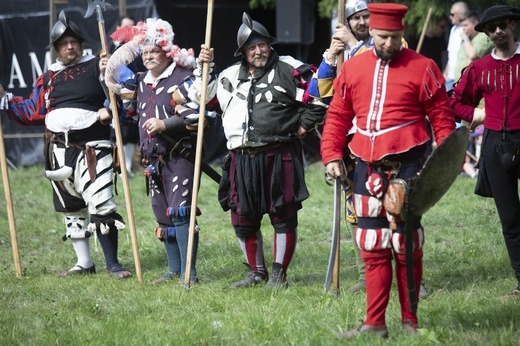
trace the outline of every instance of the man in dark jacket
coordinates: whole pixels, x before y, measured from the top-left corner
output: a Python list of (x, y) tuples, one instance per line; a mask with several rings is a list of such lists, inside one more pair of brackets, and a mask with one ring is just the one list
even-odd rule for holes
[[(322, 122), (325, 114), (325, 106), (307, 96), (306, 87), (313, 74), (310, 66), (288, 56), (278, 56), (271, 46), (276, 42), (263, 25), (253, 20), (244, 12), (243, 22), (238, 31), (237, 37), (238, 47), (234, 56), (242, 56), (241, 61), (227, 68), (209, 85), (208, 98), (215, 97), (221, 110), (223, 126), (230, 152), (225, 163), (225, 168), (219, 191), (219, 199), (224, 210), (231, 210), (231, 220), (246, 260), (249, 272), (245, 279), (232, 284), (232, 288), (250, 287), (268, 281), (266, 287), (274, 289), (287, 286), (286, 277), (287, 270), (294, 253), (297, 241), (298, 211), (309, 194), (305, 184), (301, 143), (300, 139)], [(270, 279), (264, 260), (263, 240), (260, 228), (262, 216), (268, 214), (275, 231), (274, 242), (274, 260)], [(213, 61), (213, 51), (202, 45), (198, 63)]]

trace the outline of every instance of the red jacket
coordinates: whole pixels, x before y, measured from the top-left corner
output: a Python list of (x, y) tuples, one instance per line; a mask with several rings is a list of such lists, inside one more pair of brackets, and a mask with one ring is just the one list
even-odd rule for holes
[(425, 122), (426, 115), (432, 125), (437, 143), (441, 143), (444, 139), (455, 127), (454, 118), (444, 84), (444, 78), (434, 61), (403, 47), (395, 58), (388, 63), (378, 59), (373, 49), (352, 58), (344, 63), (342, 70), (334, 84), (335, 93), (326, 117), (321, 146), (322, 159), (325, 164), (342, 158), (342, 151), (346, 141), (346, 136), (356, 117), (357, 130), (349, 144), (352, 153), (366, 162), (375, 162), (389, 155), (403, 153), (416, 146), (426, 143), (430, 138)]
[(520, 49), (516, 49), (518, 53), (508, 60), (495, 60), (490, 54), (472, 62), (464, 72), (454, 90), (454, 96), (451, 100), (456, 117), (460, 118), (469, 122), (473, 121), (473, 112), (483, 97), (485, 101), (485, 110), (486, 116), (484, 122), (486, 128), (496, 131), (506, 130), (511, 131), (520, 130)]

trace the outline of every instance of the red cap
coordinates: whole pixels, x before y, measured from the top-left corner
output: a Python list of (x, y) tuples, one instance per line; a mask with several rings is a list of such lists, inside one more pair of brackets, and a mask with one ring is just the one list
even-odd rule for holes
[(370, 13), (370, 27), (375, 29), (393, 31), (403, 30), (405, 21), (404, 16), (408, 10), (407, 6), (401, 4), (389, 3), (368, 3), (368, 10)]

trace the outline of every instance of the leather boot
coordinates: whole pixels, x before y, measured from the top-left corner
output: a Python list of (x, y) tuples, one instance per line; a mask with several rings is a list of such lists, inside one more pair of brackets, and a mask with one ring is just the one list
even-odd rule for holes
[(364, 324), (361, 325), (361, 326), (355, 329), (348, 331), (336, 334), (338, 338), (346, 339), (350, 339), (358, 336), (359, 335), (367, 333), (372, 333), (379, 336), (383, 338), (387, 338), (388, 336), (388, 331), (386, 326), (371, 326)]

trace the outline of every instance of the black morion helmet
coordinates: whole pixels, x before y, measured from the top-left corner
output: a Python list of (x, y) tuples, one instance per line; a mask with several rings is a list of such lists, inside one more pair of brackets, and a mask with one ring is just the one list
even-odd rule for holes
[(55, 24), (52, 29), (51, 34), (51, 43), (56, 49), (56, 45), (61, 38), (65, 36), (71, 36), (77, 38), (81, 43), (86, 40), (81, 36), (80, 28), (73, 22), (68, 22), (64, 11), (61, 11), (59, 15), (59, 20)]

